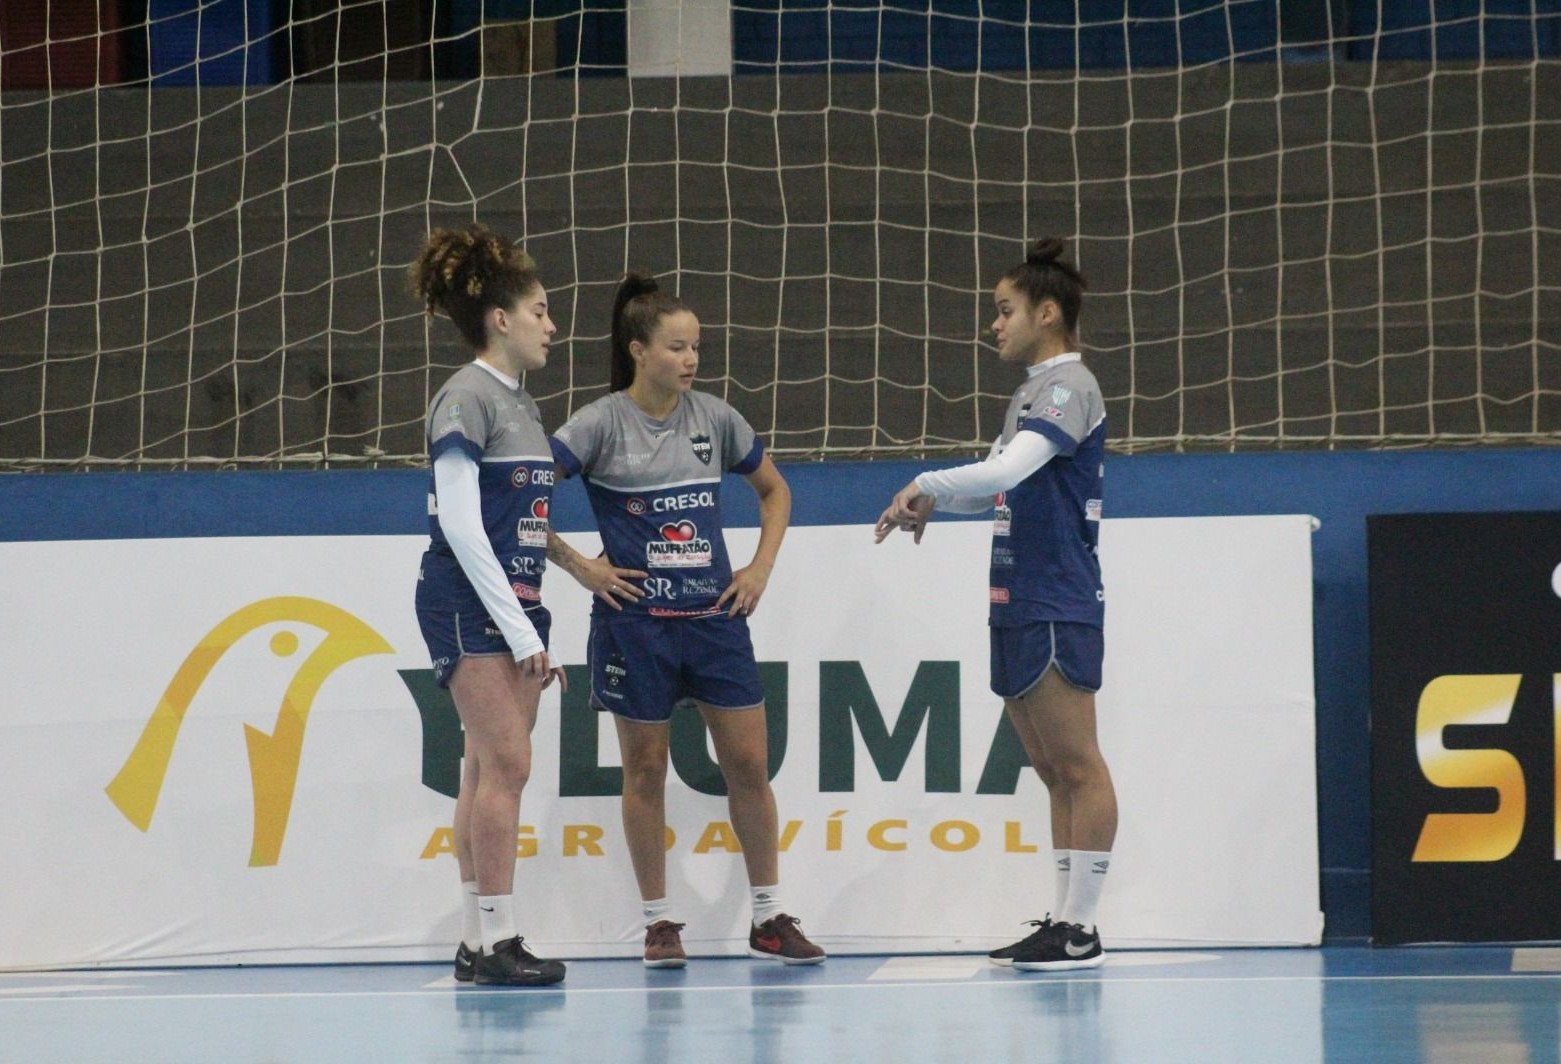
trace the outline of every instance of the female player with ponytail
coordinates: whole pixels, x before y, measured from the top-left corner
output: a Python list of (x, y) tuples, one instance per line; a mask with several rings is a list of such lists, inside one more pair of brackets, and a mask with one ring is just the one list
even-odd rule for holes
[[(593, 706), (612, 712), (620, 743), (624, 773), (622, 816), (646, 926), (644, 963), (654, 968), (686, 965), (675, 907), (668, 900), (665, 865), (665, 790), (673, 704), (691, 696), (708, 727), (728, 790), (731, 820), (742, 847), (753, 900), (749, 953), (791, 964), (816, 964), (826, 957), (784, 910), (778, 882), (778, 817), (769, 779), (764, 699), (747, 622), (763, 597), (790, 515), (790, 490), (747, 421), (724, 400), (693, 390), (700, 342), (699, 320), (685, 304), (646, 276), (631, 274), (619, 287), (613, 310), (611, 392), (574, 415), (553, 437), (553, 455), (565, 476), (582, 476), (609, 560), (618, 573), (639, 570), (644, 579), (597, 582), (589, 646)], [(723, 472), (743, 474), (759, 498), (760, 540), (751, 564), (734, 571), (728, 559), (718, 507)], [(573, 572), (581, 563), (563, 552), (554, 558)]]
[(550, 619), (539, 594), (547, 543), (553, 463), (535, 402), (520, 385), (521, 374), (544, 367), (555, 326), (548, 314), (547, 296), (529, 256), (478, 224), (463, 229), (432, 232), (412, 269), (412, 285), (430, 315), (444, 313), (476, 354), (436, 393), (426, 417), (427, 444), (433, 468), (429, 507), (431, 542), (421, 562), (416, 595), (417, 614), (439, 685), (449, 688), (466, 734), (465, 764), (455, 813), (454, 835), (462, 880), (465, 929), (455, 959), (455, 979), (487, 985), (533, 986), (557, 983), (566, 975), (563, 963), (531, 955), (518, 933), (512, 901), (519, 803), (532, 763), (531, 737), (540, 694), (556, 674), (546, 651)]
[(1105, 407), (1099, 386), (1079, 354), (1077, 324), (1086, 281), (1064, 255), (1060, 239), (1041, 239), (996, 285), (994, 330), (1001, 360), (1026, 366), (1026, 378), (1012, 397), (999, 437), (986, 461), (941, 471), (923, 472), (897, 494), (876, 525), (879, 543), (897, 528), (912, 531), (918, 543), (933, 508), (970, 513), (995, 508), (990, 574), (991, 683), (1048, 793), (1057, 884), (1056, 919), (1035, 920), (1036, 932), (991, 954), (992, 961), (1032, 972), (1094, 967), (1105, 959), (1094, 920), (1117, 826), (1117, 804), (1111, 776), (1097, 744), (1095, 700), (1102, 679), (1104, 596), (1097, 551), (1104, 468)]

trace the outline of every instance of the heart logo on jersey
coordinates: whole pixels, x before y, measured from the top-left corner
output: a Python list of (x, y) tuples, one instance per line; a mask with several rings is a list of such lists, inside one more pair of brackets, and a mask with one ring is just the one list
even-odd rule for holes
[(710, 436), (706, 434), (690, 435), (690, 441), (694, 454), (704, 464), (709, 465), (713, 454), (713, 450)]
[(533, 517), (545, 520), (549, 517), (550, 504), (549, 499), (540, 497), (533, 500), (531, 506), (531, 512)]
[(697, 534), (697, 528), (692, 522), (684, 520), (679, 522), (665, 524), (660, 527), (660, 532), (664, 539), (670, 542), (688, 542), (693, 540)]

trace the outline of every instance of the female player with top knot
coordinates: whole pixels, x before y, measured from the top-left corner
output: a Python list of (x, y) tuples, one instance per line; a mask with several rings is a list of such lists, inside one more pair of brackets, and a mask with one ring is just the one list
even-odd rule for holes
[[(652, 968), (686, 965), (679, 922), (667, 897), (665, 849), (665, 791), (671, 714), (680, 698), (693, 698), (709, 730), (728, 791), (731, 819), (742, 848), (753, 899), (749, 953), (789, 964), (816, 964), (826, 957), (784, 910), (779, 890), (777, 812), (769, 780), (764, 699), (747, 622), (764, 594), (790, 515), (790, 490), (746, 420), (723, 400), (693, 390), (700, 342), (699, 320), (685, 304), (644, 275), (630, 274), (617, 290), (612, 323), (611, 392), (572, 416), (553, 436), (553, 454), (564, 475), (582, 475), (608, 558), (620, 573), (638, 569), (642, 579), (590, 584), (596, 591), (589, 646), (593, 706), (612, 712), (620, 743), (624, 776), (621, 811), (646, 923), (644, 963)], [(753, 561), (734, 572), (728, 558), (718, 509), (722, 474), (729, 470), (745, 476), (759, 498), (760, 538)], [(579, 563), (565, 553), (555, 559), (573, 571)]]
[(465, 766), (457, 800), (454, 833), (463, 888), (464, 932), (455, 959), (455, 979), (489, 985), (535, 986), (557, 983), (566, 975), (563, 963), (531, 955), (518, 934), (512, 901), (519, 803), (531, 766), (531, 736), (541, 692), (555, 676), (547, 651), (550, 617), (540, 597), (554, 466), (535, 402), (520, 385), (521, 374), (544, 367), (555, 326), (549, 316), (547, 297), (530, 256), (476, 224), (463, 229), (432, 232), (412, 269), (413, 286), (430, 316), (442, 311), (456, 326), (476, 357), (454, 373), (434, 397), (426, 417), (427, 445), (433, 468), (429, 506), (431, 542), (421, 561), (415, 607), (439, 685), (449, 688), (466, 734)]
[(1047, 789), (1057, 878), (1056, 920), (1032, 921), (1038, 929), (1021, 941), (991, 953), (992, 961), (1035, 972), (1098, 966), (1105, 959), (1094, 920), (1117, 826), (1116, 792), (1097, 743), (1094, 695), (1102, 679), (1104, 597), (1097, 551), (1104, 467), (1105, 409), (1099, 385), (1081, 360), (1076, 329), (1086, 281), (1064, 258), (1060, 239), (1041, 239), (996, 285), (994, 331), (1001, 360), (1026, 366), (1026, 377), (1011, 399), (1000, 434), (986, 461), (920, 475), (897, 494), (876, 525), (879, 543), (896, 528), (912, 531), (918, 543), (934, 507), (970, 514), (995, 507), (990, 573), (991, 689), (1000, 696), (1030, 760)]

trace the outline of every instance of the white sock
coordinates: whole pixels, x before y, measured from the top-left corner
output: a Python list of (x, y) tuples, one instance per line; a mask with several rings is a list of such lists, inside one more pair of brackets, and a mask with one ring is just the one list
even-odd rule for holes
[(665, 898), (650, 900), (642, 900), (642, 910), (646, 927), (663, 920), (671, 920), (671, 909), (670, 902)]
[(1067, 898), (1070, 874), (1070, 851), (1063, 849), (1053, 849), (1052, 854), (1055, 867), (1055, 898), (1053, 907), (1051, 911), (1059, 920), (1065, 907)]
[(1080, 925), (1088, 931), (1096, 926), (1096, 913), (1112, 855), (1108, 852), (1072, 850), (1070, 854), (1071, 865), (1066, 906), (1059, 920)]
[(478, 903), (479, 891), (476, 881), (466, 881), (461, 884), (462, 902), (462, 940), (468, 949), (474, 952), (482, 949), (482, 939)]
[(776, 916), (781, 914), (784, 910), (778, 885), (752, 886), (751, 891), (753, 902), (753, 925), (759, 926)]
[(491, 953), (493, 945), (514, 938), (517, 934), (513, 905), (513, 895), (491, 896), (483, 895), (478, 898), (478, 913), (482, 940), (485, 950)]

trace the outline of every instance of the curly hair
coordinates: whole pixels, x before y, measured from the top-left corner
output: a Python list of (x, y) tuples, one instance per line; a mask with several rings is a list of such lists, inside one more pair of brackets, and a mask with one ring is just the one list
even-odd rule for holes
[(484, 320), (487, 311), (494, 306), (507, 310), (540, 283), (534, 261), (524, 251), (476, 222), (463, 229), (434, 229), (410, 270), (412, 290), (424, 304), (425, 311), (431, 318), (441, 311), (447, 315), (474, 349), (481, 350), (487, 343)]

